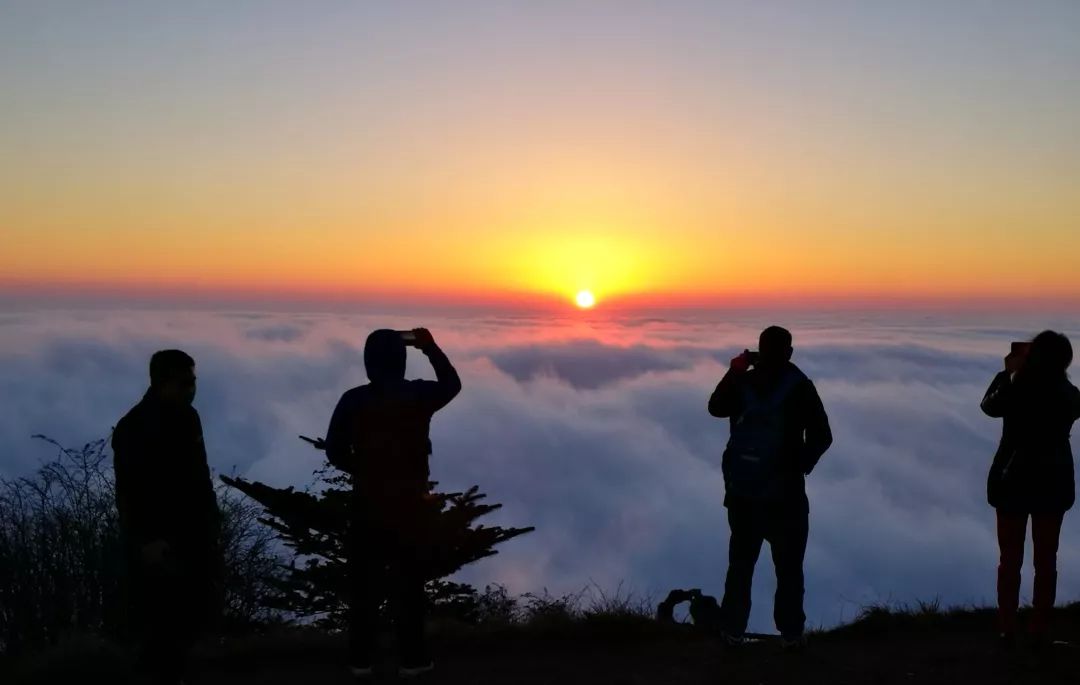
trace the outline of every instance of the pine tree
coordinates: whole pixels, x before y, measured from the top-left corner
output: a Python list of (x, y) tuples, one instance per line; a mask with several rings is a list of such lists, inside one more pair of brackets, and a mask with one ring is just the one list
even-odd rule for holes
[[(262, 483), (233, 477), (221, 476), (222, 481), (246, 494), (264, 507), (265, 515), (260, 521), (274, 530), (294, 554), (284, 579), (277, 584), (277, 592), (266, 600), (270, 607), (302, 617), (310, 618), (323, 627), (340, 627), (345, 625), (348, 591), (346, 568), (346, 535), (352, 498), (352, 477), (326, 464), (315, 472), (316, 482), (326, 486), (314, 493), (287, 488), (275, 488)], [(475, 590), (469, 586), (445, 580), (465, 565), (497, 553), (496, 545), (532, 531), (533, 527), (517, 528), (489, 527), (476, 523), (477, 519), (499, 509), (501, 504), (484, 504), (485, 495), (475, 486), (464, 492), (437, 493), (432, 482), (433, 531), (431, 536), (434, 541), (426, 589), (433, 606), (454, 609), (456, 614), (466, 612), (475, 599)], [(309, 441), (321, 450), (326, 446), (321, 440)]]

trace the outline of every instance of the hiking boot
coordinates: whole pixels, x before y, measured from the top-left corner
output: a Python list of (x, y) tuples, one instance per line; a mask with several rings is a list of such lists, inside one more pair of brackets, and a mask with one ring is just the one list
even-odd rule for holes
[(434, 670), (435, 666), (434, 661), (429, 658), (425, 659), (413, 660), (404, 661), (398, 668), (399, 677), (404, 678), (413, 678), (421, 676)]
[(787, 652), (798, 652), (806, 649), (808, 643), (806, 635), (803, 633), (783, 636), (782, 635), (781, 642), (782, 649)]

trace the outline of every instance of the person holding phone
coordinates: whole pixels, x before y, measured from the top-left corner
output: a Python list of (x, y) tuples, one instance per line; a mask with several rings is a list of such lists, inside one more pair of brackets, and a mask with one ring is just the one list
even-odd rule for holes
[(1045, 330), (1028, 343), (1014, 343), (1001, 371), (994, 378), (980, 405), (986, 415), (1003, 420), (1002, 434), (987, 480), (988, 503), (996, 509), (1000, 556), (997, 585), (999, 634), (1002, 645), (1009, 648), (1015, 641), (1022, 566), (1027, 525), (1030, 517), (1034, 550), (1033, 616), (1027, 628), (1034, 646), (1045, 642), (1056, 597), (1058, 543), (1064, 515), (1075, 502), (1074, 464), (1070, 441), (1071, 426), (1080, 418), (1080, 391), (1068, 381), (1067, 370), (1073, 358), (1071, 343), (1064, 334)]
[[(410, 678), (434, 668), (423, 637), (426, 606), (424, 563), (430, 548), (427, 541), (433, 514), (429, 489), (430, 423), (434, 414), (446, 405), (462, 390), (459, 375), (427, 329), (421, 328), (410, 331), (376, 330), (368, 336), (363, 355), (369, 382), (345, 392), (334, 410), (324, 444), (329, 462), (352, 476), (353, 494), (348, 549), (348, 570), (352, 592), (350, 607), (350, 665), (356, 678), (372, 677), (381, 604), (388, 599), (395, 619), (400, 653), (399, 675)], [(405, 380), (407, 346), (414, 346), (430, 360), (437, 380)]]
[(723, 638), (728, 645), (741, 645), (750, 614), (753, 572), (764, 541), (770, 544), (777, 579), (774, 618), (786, 649), (805, 646), (804, 582), (803, 565), (809, 530), (809, 506), (804, 480), (833, 442), (828, 417), (812, 381), (790, 361), (793, 354), (792, 337), (788, 331), (775, 325), (761, 332), (758, 352), (745, 351), (731, 361), (730, 368), (709, 399), (708, 410), (713, 417), (730, 418), (730, 436), (722, 461), (730, 533), (728, 569), (721, 611)]

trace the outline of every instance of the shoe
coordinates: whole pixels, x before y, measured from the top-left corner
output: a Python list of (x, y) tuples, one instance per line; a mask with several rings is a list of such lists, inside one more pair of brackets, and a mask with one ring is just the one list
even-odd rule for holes
[(370, 665), (356, 665), (350, 666), (350, 671), (353, 677), (358, 680), (366, 680), (372, 678), (374, 675), (374, 668)]
[(738, 648), (744, 646), (746, 643), (746, 639), (742, 634), (738, 635), (725, 631), (721, 631), (719, 637), (723, 646), (727, 648)]
[(1016, 645), (1016, 638), (1015, 633), (1006, 631), (1007, 632), (1002, 632), (998, 635), (997, 642), (998, 649), (1002, 651), (1012, 651)]
[(1045, 632), (1031, 632), (1028, 637), (1028, 644), (1030, 649), (1035, 652), (1043, 651), (1051, 642)]
[(403, 663), (399, 666), (398, 671), (399, 677), (406, 678), (414, 678), (433, 671), (435, 668), (434, 660), (428, 659), (426, 660), (420, 660)]
[(781, 639), (781, 646), (784, 651), (793, 652), (801, 651), (807, 648), (808, 643), (806, 635), (803, 633), (795, 635), (783, 636)]

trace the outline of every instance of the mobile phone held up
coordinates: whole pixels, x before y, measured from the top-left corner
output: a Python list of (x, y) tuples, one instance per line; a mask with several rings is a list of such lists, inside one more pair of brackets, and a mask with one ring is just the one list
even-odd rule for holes
[(417, 341), (416, 335), (414, 331), (409, 330), (407, 331), (399, 331), (399, 334), (406, 346), (414, 346)]
[(760, 357), (760, 353), (757, 351), (752, 351), (748, 350), (743, 354), (746, 356), (750, 366), (757, 366), (759, 362)]
[(1011, 342), (1011, 354), (1017, 357), (1026, 358), (1031, 348), (1031, 342)]
[(1016, 373), (1024, 368), (1031, 346), (1031, 342), (1013, 342), (1011, 345), (1011, 350), (1005, 361), (1006, 372)]

